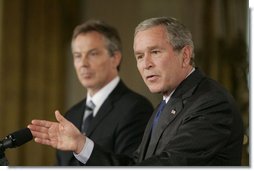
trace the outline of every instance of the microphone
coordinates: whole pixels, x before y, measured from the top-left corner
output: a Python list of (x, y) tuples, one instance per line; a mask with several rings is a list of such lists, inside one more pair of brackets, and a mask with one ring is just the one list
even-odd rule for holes
[(2, 151), (2, 153), (5, 149), (10, 148), (14, 148), (22, 145), (33, 139), (32, 133), (31, 132), (29, 128), (25, 128), (20, 130), (19, 130), (10, 134), (7, 136), (1, 141), (0, 142), (0, 151)]
[(12, 133), (7, 136), (2, 140), (0, 142), (0, 166), (8, 166), (9, 164), (9, 163), (4, 153), (5, 149), (10, 148), (14, 148), (20, 146), (33, 139), (32, 133), (31, 132), (29, 128), (25, 128), (18, 131)]

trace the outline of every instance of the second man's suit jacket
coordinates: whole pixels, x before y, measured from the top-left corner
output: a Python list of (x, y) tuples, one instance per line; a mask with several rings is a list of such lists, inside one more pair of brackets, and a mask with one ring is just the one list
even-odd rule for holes
[(216, 82), (206, 77), (197, 67), (196, 70), (189, 76), (178, 86), (163, 110), (153, 134), (151, 136), (151, 129), (156, 110), (153, 114), (147, 126), (141, 143), (137, 151), (135, 152), (133, 157), (123, 156), (117, 156), (106, 152), (97, 144), (95, 144), (93, 151), (86, 165), (150, 165), (155, 166), (159, 165), (174, 166), (186, 166), (190, 165), (199, 166), (223, 166), (241, 165), (241, 160), (243, 133), (243, 128), (241, 116), (236, 104), (231, 96)]
[[(100, 145), (108, 151), (113, 153), (130, 155), (136, 150), (141, 141), (145, 128), (150, 117), (153, 111), (152, 105), (147, 99), (140, 95), (127, 88), (125, 84), (121, 80), (114, 90), (110, 94), (104, 102), (98, 111), (89, 128), (86, 134), (89, 138), (95, 142)], [(81, 130), (82, 119), (84, 114), (86, 99), (83, 100), (70, 109), (66, 114), (65, 117)], [(61, 165), (65, 166), (70, 165), (77, 165), (77, 161), (71, 152), (57, 150), (57, 165)]]

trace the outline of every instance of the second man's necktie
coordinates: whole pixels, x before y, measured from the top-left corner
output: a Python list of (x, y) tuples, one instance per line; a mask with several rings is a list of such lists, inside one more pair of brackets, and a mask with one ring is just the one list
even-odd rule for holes
[(93, 118), (93, 111), (95, 107), (95, 105), (92, 101), (88, 101), (88, 103), (86, 105), (85, 111), (84, 115), (81, 129), (82, 133), (86, 133), (89, 127), (89, 125), (90, 125)]

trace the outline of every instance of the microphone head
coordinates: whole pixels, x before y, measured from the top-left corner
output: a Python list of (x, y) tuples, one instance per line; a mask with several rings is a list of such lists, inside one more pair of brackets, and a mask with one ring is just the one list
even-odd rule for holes
[(13, 144), (14, 146), (12, 147), (16, 147), (24, 144), (29, 141), (33, 139), (32, 133), (31, 132), (29, 128), (25, 128), (18, 131), (14, 132), (8, 136), (11, 136), (12, 138), (12, 140), (14, 144)]

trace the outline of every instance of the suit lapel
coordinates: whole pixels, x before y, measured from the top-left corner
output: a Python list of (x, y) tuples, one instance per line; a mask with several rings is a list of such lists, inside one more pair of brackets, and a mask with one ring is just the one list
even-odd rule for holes
[(116, 87), (105, 101), (100, 108), (97, 113), (96, 116), (91, 123), (91, 124), (86, 134), (88, 135), (86, 136), (90, 136), (96, 128), (99, 123), (102, 122), (105, 117), (113, 110), (115, 101), (117, 101), (127, 89), (127, 88), (121, 80)]
[(107, 99), (100, 108), (97, 114), (96, 115), (96, 116), (92, 121), (90, 126), (86, 134), (88, 135), (86, 136), (90, 136), (92, 133), (96, 128), (99, 123), (102, 122), (103, 119), (109, 114), (113, 107), (110, 99)]
[(80, 131), (81, 129), (81, 127), (83, 119), (85, 108), (86, 99), (82, 100), (80, 103), (80, 107), (76, 107), (78, 108), (74, 111), (71, 111), (72, 114), (70, 115), (73, 117), (67, 118), (68, 119), (78, 128), (79, 128)]
[(153, 155), (154, 152), (158, 144), (160, 138), (162, 134), (168, 125), (174, 120), (178, 113), (180, 113), (183, 108), (182, 101), (179, 99), (173, 99), (171, 98), (168, 102), (161, 114), (160, 118), (158, 122), (157, 126), (153, 132), (151, 136), (150, 142), (147, 150), (146, 157), (147, 158)]
[[(196, 70), (179, 85), (168, 102), (161, 114), (156, 128), (151, 136), (150, 140), (145, 157), (146, 158), (148, 158), (152, 156), (155, 152), (161, 137), (163, 133), (168, 126), (179, 114), (183, 109), (184, 107), (185, 99), (191, 96), (195, 90), (198, 85), (198, 84), (204, 77), (204, 75), (200, 72), (198, 68), (196, 68)], [(150, 130), (151, 128), (151, 124), (150, 124)]]
[(139, 158), (139, 162), (140, 162), (144, 159), (147, 152), (148, 146), (150, 141), (151, 129), (153, 122), (154, 118), (156, 114), (157, 109), (155, 110), (154, 111), (150, 119), (149, 120), (145, 130), (144, 133), (139, 149), (139, 154), (140, 152)]

